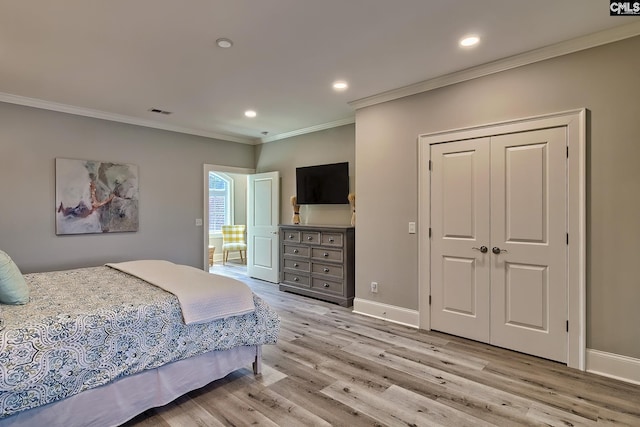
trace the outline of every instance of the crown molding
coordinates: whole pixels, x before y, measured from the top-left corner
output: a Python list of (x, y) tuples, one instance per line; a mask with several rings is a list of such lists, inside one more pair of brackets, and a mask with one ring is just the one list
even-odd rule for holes
[(0, 92), (0, 102), (4, 102), (76, 115), (123, 123), (193, 135), (233, 142), (255, 145), (259, 140), (252, 138), (244, 138), (216, 133), (203, 130), (173, 125), (156, 121), (143, 119), (96, 110), (47, 101), (39, 99), (26, 97)]
[(470, 80), (530, 64), (576, 52), (640, 35), (640, 22), (635, 22), (630, 24), (624, 25), (562, 42), (467, 69), (374, 95), (349, 102), (352, 107), (358, 109), (409, 96), (446, 86)]
[(355, 123), (355, 116), (347, 118), (338, 120), (297, 130), (274, 135), (269, 137), (262, 138), (261, 141), (263, 143), (271, 142), (296, 136), (324, 130), (341, 126)]

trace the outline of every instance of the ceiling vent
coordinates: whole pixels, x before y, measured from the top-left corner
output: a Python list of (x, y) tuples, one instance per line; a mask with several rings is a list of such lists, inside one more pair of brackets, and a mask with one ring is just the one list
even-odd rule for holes
[(148, 111), (155, 113), (166, 115), (168, 115), (172, 114), (172, 112), (156, 108), (150, 108)]

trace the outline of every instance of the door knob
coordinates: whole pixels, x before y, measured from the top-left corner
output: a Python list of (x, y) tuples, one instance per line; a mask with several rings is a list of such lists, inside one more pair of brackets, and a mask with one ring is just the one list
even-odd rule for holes
[(478, 250), (482, 253), (486, 253), (488, 252), (488, 248), (484, 245), (479, 248), (475, 247), (471, 247), (473, 248), (471, 249)]
[(509, 251), (502, 249), (501, 249), (498, 247), (493, 247), (492, 250), (493, 253), (496, 254), (500, 254), (501, 252), (505, 252), (505, 253)]

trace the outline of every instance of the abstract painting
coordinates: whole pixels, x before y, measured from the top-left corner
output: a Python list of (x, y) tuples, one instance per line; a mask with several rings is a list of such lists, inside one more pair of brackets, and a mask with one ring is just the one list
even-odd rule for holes
[(56, 235), (73, 234), (132, 232), (138, 230), (138, 169), (136, 165), (96, 161), (56, 158)]

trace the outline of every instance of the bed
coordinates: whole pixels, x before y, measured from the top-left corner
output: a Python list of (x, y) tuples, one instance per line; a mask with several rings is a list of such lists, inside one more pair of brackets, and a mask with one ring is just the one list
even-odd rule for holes
[[(191, 390), (197, 389), (238, 369), (252, 366), (255, 374), (260, 372), (261, 345), (276, 343), (279, 326), (278, 314), (242, 282), (223, 276), (212, 275), (197, 269), (159, 261), (155, 264), (139, 260), (153, 277), (144, 280), (133, 273), (123, 271), (112, 265), (23, 275), (31, 293), (26, 305), (2, 305), (3, 328), (0, 332), (0, 427), (44, 425), (87, 426), (119, 425), (147, 409), (163, 405)], [(207, 291), (217, 287), (238, 289), (244, 301), (239, 304), (228, 293), (199, 297), (195, 294), (175, 295), (150, 282), (168, 275), (173, 278), (169, 286), (180, 288), (194, 280)]]

